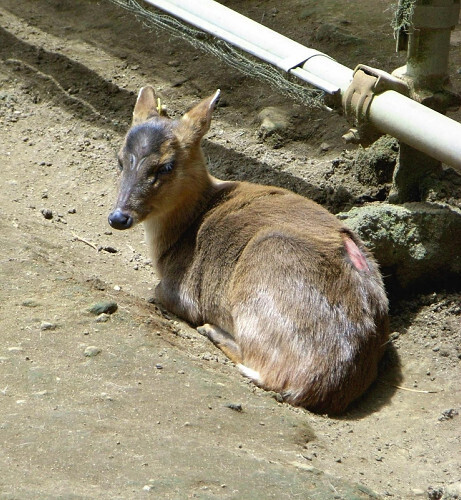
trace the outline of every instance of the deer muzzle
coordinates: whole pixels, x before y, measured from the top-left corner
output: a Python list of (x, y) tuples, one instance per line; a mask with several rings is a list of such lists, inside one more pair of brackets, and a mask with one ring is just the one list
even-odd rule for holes
[(129, 229), (133, 224), (133, 217), (127, 213), (122, 211), (120, 208), (116, 208), (108, 217), (108, 221), (111, 227), (118, 230), (122, 230)]

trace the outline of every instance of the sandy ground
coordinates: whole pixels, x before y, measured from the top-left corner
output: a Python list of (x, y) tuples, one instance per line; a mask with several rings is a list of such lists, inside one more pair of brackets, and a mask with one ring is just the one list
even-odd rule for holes
[[(348, 126), (342, 117), (305, 108), (262, 83), (246, 77), (163, 32), (150, 32), (130, 14), (105, 1), (2, 0), (0, 7), (0, 151), (2, 162), (0, 201), (1, 278), (0, 283), (0, 498), (207, 498), (442, 498), (459, 498), (460, 492), (460, 289), (432, 290), (408, 297), (392, 297), (392, 340), (377, 383), (342, 418), (330, 418), (288, 406), (245, 380), (222, 354), (192, 329), (151, 302), (156, 281), (148, 259), (141, 226), (125, 233), (112, 232), (106, 221), (116, 193), (116, 154), (129, 122), (137, 88), (149, 82), (155, 86), (174, 117), (220, 87), (224, 95), (204, 147), (213, 173), (219, 177), (277, 184), (307, 195), (336, 212), (387, 196), (389, 179), (375, 185), (348, 167), (362, 151), (344, 147), (340, 138)], [(373, 0), (365, 7), (343, 0), (322, 2), (233, 1), (225, 3), (274, 29), (329, 54), (351, 67), (360, 62), (391, 70), (403, 62), (393, 51), (389, 2)], [(261, 137), (257, 113), (270, 105), (286, 110), (291, 124), (280, 137)], [(460, 28), (453, 35), (452, 82), (461, 89)], [(87, 310), (100, 301), (115, 301), (119, 308), (111, 315), (98, 317)]]

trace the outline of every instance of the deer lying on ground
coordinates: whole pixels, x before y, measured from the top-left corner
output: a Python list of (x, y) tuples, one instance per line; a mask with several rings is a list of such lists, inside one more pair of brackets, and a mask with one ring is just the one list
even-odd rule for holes
[(133, 125), (127, 134), (119, 156), (121, 180), (116, 208), (109, 216), (109, 224), (116, 229), (127, 229), (142, 221), (152, 258), (161, 281), (156, 290), (158, 300), (170, 311), (195, 326), (229, 357), (247, 377), (260, 387), (280, 393), (287, 402), (321, 413), (340, 413), (367, 389), (377, 375), (377, 366), (388, 338), (387, 315), (388, 303), (377, 264), (358, 237), (318, 204), (284, 189), (241, 182), (220, 181), (208, 174), (200, 143), (209, 128), (213, 109), (219, 97), (219, 91), (196, 105), (179, 120), (170, 120), (158, 106), (153, 87), (147, 86), (140, 90), (133, 114)]

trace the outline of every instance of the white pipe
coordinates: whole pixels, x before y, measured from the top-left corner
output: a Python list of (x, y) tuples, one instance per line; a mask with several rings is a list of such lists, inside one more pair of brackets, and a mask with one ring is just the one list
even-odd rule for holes
[(394, 91), (387, 91), (374, 97), (369, 110), (369, 117), (372, 124), (381, 131), (390, 135), (440, 161), (454, 167), (461, 172), (461, 124), (425, 106)]
[[(254, 55), (259, 58), (295, 75), (317, 87), (329, 93), (344, 92), (348, 88), (353, 76), (352, 70), (338, 63), (328, 56), (316, 50), (308, 48), (212, 0), (144, 0), (152, 5), (165, 11)], [(387, 91), (374, 97), (369, 108), (369, 120), (379, 131), (392, 135), (401, 141), (461, 171), (461, 124), (422, 105), (394, 91)]]

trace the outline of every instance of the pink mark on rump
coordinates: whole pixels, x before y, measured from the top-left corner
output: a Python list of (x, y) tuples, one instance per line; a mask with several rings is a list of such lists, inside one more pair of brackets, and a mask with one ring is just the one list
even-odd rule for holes
[(344, 235), (344, 242), (347, 253), (352, 263), (356, 269), (361, 271), (364, 270), (369, 271), (369, 267), (367, 262), (363, 254), (358, 247), (354, 241), (348, 236)]

